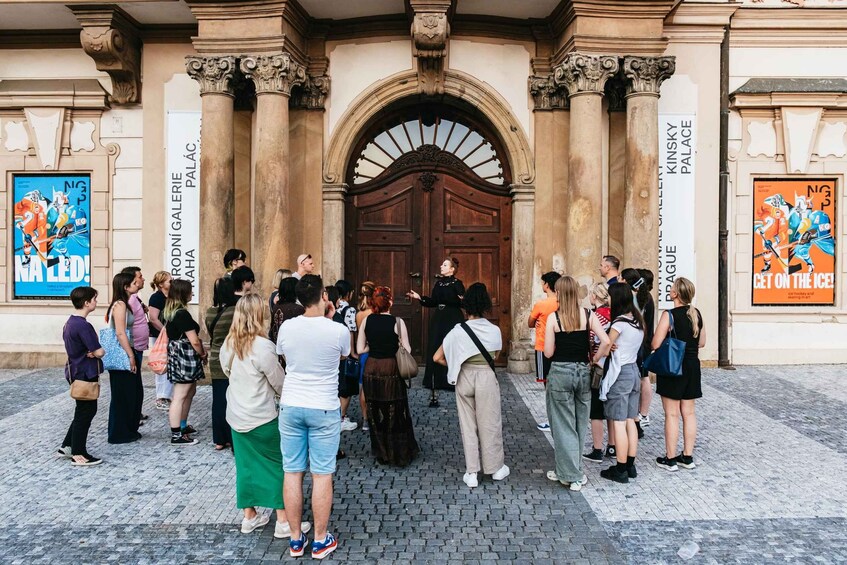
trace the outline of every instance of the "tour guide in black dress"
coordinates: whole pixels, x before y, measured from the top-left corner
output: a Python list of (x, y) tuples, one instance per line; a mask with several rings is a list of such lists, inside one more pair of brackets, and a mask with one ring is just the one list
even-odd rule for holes
[(426, 366), (423, 386), (427, 388), (450, 390), (454, 390), (454, 386), (449, 385), (447, 381), (447, 368), (434, 362), (433, 355), (442, 344), (444, 338), (453, 328), (456, 324), (464, 321), (464, 315), (461, 309), (461, 300), (465, 291), (463, 283), (454, 276), (459, 266), (457, 258), (448, 258), (440, 265), (440, 275), (433, 288), (431, 297), (421, 296), (416, 291), (410, 291), (407, 295), (411, 298), (420, 300), (422, 306), (434, 308), (430, 323), (428, 345), (425, 358)]

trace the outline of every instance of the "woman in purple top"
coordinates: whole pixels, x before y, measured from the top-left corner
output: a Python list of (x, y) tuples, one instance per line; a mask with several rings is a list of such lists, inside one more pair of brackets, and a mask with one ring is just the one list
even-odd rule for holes
[[(68, 358), (65, 370), (65, 376), (69, 384), (76, 380), (92, 382), (98, 381), (102, 366), (99, 360), (106, 354), (99, 342), (96, 331), (86, 318), (97, 306), (97, 291), (90, 287), (77, 287), (71, 292), (70, 297), (75, 310), (66, 323), (63, 332), (63, 339)], [(102, 460), (88, 453), (86, 443), (89, 429), (97, 410), (97, 399), (93, 400), (77, 400), (73, 420), (59, 449), (58, 454), (72, 459), (71, 464), (75, 466), (88, 466), (100, 464)]]
[(120, 272), (134, 276), (134, 284), (137, 290), (130, 298), (129, 303), (134, 319), (132, 327), (132, 347), (135, 355), (136, 367), (134, 383), (136, 390), (136, 410), (139, 421), (139, 425), (143, 425), (143, 420), (147, 420), (149, 416), (142, 414), (142, 409), (144, 392), (141, 374), (143, 357), (143, 352), (149, 348), (150, 333), (147, 316), (147, 309), (137, 293), (144, 288), (145, 280), (139, 267), (131, 266), (125, 268)]

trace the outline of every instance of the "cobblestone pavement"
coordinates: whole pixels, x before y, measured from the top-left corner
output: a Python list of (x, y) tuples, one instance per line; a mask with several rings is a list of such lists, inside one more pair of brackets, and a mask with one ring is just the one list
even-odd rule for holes
[[(501, 380), (507, 460), (513, 474), (498, 484), (485, 477), (474, 491), (460, 482), (464, 466), (453, 397), (444, 392), (440, 409), (426, 408), (428, 392), (414, 387), (409, 393), (422, 455), (406, 470), (378, 466), (370, 455), (367, 435), (359, 430), (342, 434), (342, 445), (349, 457), (339, 462), (331, 529), (339, 539), (339, 550), (330, 558), (338, 562), (400, 562), (677, 563), (677, 550), (687, 541), (697, 542), (701, 550), (690, 563), (847, 562), (847, 491), (841, 487), (847, 447), (844, 437), (847, 383), (842, 366), (704, 370), (704, 400), (697, 402), (700, 425), (695, 470), (666, 473), (652, 463), (663, 448), (661, 404), (656, 397), (638, 461), (639, 478), (627, 486), (608, 483), (599, 478), (600, 465), (585, 464), (590, 483), (579, 493), (570, 492), (544, 478), (554, 459), (549, 435), (536, 431), (535, 422), (545, 419), (543, 389), (528, 375), (504, 375)], [(164, 413), (153, 409), (153, 375), (145, 375), (147, 421), (141, 442), (113, 447), (104, 441), (110, 389), (106, 378), (88, 449), (105, 460), (102, 466), (80, 469), (52, 456), (72, 417), (73, 407), (59, 369), (33, 371), (0, 371), (0, 563), (249, 563), (289, 561), (284, 540), (274, 540), (270, 526), (246, 536), (239, 533), (232, 456), (227, 452), (214, 452), (210, 437), (210, 387), (199, 387), (190, 420), (200, 430), (198, 446), (171, 448)], [(349, 413), (359, 416), (356, 401)]]

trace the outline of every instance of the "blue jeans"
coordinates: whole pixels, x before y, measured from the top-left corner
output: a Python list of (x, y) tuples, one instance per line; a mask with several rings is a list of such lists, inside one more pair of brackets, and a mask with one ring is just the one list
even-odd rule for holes
[(336, 457), (340, 443), (341, 419), (339, 409), (325, 410), (286, 406), (280, 406), (279, 424), (281, 449), (283, 457), (283, 470), (288, 473), (306, 472), (307, 464), (312, 474), (334, 474), (336, 467)]

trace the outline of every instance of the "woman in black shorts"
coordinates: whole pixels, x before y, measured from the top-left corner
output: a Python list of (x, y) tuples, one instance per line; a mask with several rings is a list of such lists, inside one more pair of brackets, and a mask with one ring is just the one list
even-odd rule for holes
[[(657, 386), (656, 393), (661, 396), (665, 417), (665, 434), (666, 452), (665, 456), (657, 458), (657, 466), (669, 471), (677, 471), (679, 466), (689, 469), (694, 469), (693, 452), (697, 429), (695, 410), (695, 399), (702, 397), (701, 382), (701, 372), (698, 350), (706, 344), (706, 332), (700, 312), (691, 305), (695, 292), (694, 284), (690, 280), (680, 277), (675, 280), (670, 291), (670, 296), (674, 303), (674, 309), (662, 313), (652, 341), (652, 349), (658, 349), (670, 331), (670, 315), (673, 320), (674, 336), (686, 343), (681, 376), (657, 375)], [(678, 442), (680, 413), (683, 421), (683, 455), (676, 456)]]

